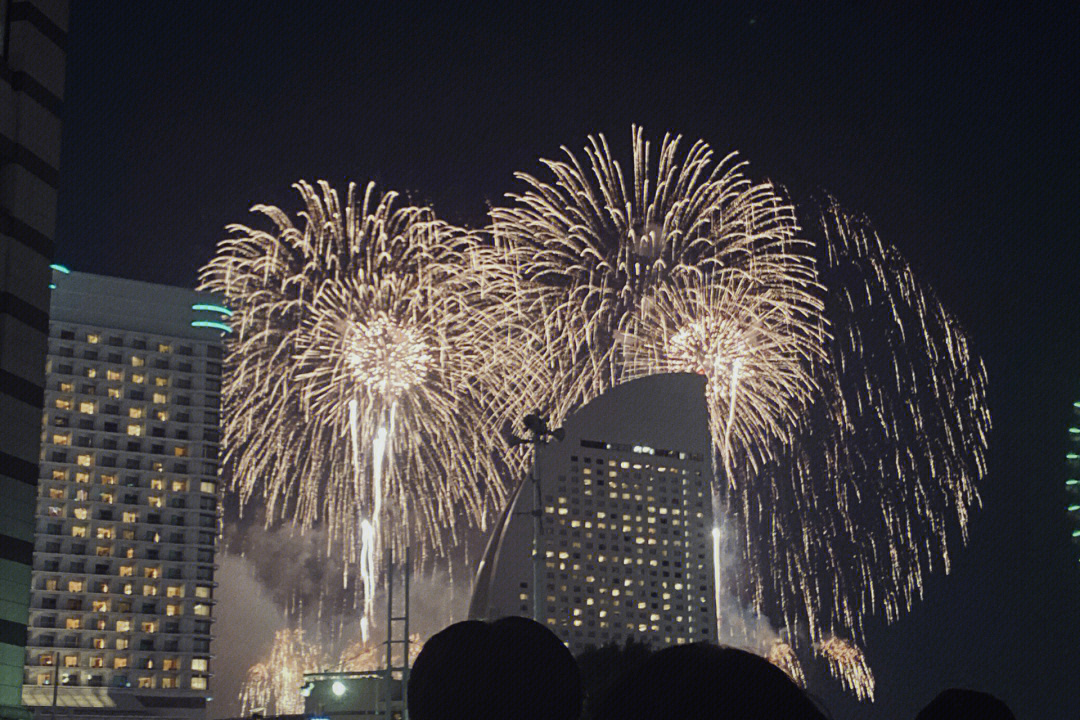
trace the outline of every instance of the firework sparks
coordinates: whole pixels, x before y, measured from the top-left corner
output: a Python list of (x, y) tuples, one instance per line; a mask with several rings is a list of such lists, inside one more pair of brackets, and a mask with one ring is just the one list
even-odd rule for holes
[[(285, 629), (277, 632), (266, 659), (250, 667), (239, 694), (242, 715), (260, 709), (272, 714), (299, 714), (304, 712), (304, 701), (301, 692), (305, 674), (325, 671), (331, 667), (338, 672), (368, 672), (385, 668), (386, 651), (384, 642), (373, 643), (361, 638), (347, 645), (342, 653), (336, 656), (324, 647), (307, 641), (301, 629)], [(410, 634), (409, 667), (413, 664), (425, 641), (420, 634)]]
[(741, 539), (741, 573), (714, 574), (756, 614), (778, 616), (787, 635), (822, 643), (824, 627), (842, 628), (860, 637), (864, 616), (880, 609), (893, 620), (921, 594), (923, 575), (939, 563), (948, 571), (950, 524), (965, 538), (969, 511), (978, 501), (973, 482), (984, 472), (989, 419), (985, 407), (985, 374), (960, 328), (897, 253), (867, 228), (833, 207), (801, 231), (795, 210), (767, 183), (753, 183), (731, 156), (713, 166), (710, 148), (699, 141), (681, 158), (677, 138), (665, 137), (655, 167), (641, 130), (633, 129), (633, 170), (626, 178), (603, 137), (590, 138), (583, 162), (567, 150), (563, 161), (543, 161), (552, 180), (519, 173), (528, 188), (492, 213), (492, 232), (521, 275), (521, 303), (540, 326), (547, 361), (535, 382), (537, 407), (548, 407), (555, 420), (621, 381), (659, 373), (694, 372), (704, 375), (718, 478), (713, 499), (716, 518), (729, 518)]
[(603, 137), (590, 138), (583, 161), (568, 151), (561, 161), (542, 161), (552, 178), (516, 175), (528, 187), (491, 212), (490, 239), (438, 223), (427, 209), (393, 207), (393, 194), (339, 204), (336, 193), (299, 184), (307, 209), (300, 230), (277, 208), (258, 207), (277, 227), (273, 233), (236, 226), (202, 276), (204, 289), (219, 292), (236, 311), (223, 395), (227, 460), (244, 501), (261, 493), (272, 517), (290, 517), (303, 527), (326, 521), (362, 578), (366, 620), (371, 614), (378, 543), (439, 549), (454, 541), (456, 515), (478, 526), (507, 499), (501, 471), (520, 469), (525, 455), (502, 455), (491, 440), (506, 421), (539, 407), (557, 424), (571, 411), (625, 380), (661, 373), (694, 372), (705, 376), (717, 481), (713, 489), (714, 521), (732, 524), (741, 570), (714, 576), (746, 609), (779, 620), (786, 641), (764, 649), (793, 677), (801, 677), (795, 638), (816, 650), (858, 697), (873, 698), (873, 678), (858, 647), (824, 634), (823, 627), (860, 640), (864, 616), (880, 610), (892, 621), (921, 595), (924, 574), (950, 562), (949, 538), (966, 535), (969, 512), (979, 503), (974, 482), (984, 473), (989, 419), (985, 406), (985, 373), (961, 329), (901, 257), (868, 227), (832, 207), (800, 228), (797, 211), (772, 184), (754, 182), (733, 155), (717, 161), (702, 141), (680, 154), (678, 137), (665, 136), (655, 160), (640, 128), (632, 129), (632, 169), (625, 176)]
[(835, 637), (830, 637), (817, 644), (816, 649), (826, 660), (831, 673), (850, 691), (860, 700), (874, 700), (875, 680), (861, 649), (850, 643)]
[(320, 654), (316, 647), (306, 642), (302, 630), (280, 630), (276, 634), (267, 660), (251, 667), (240, 691), (241, 715), (260, 709), (275, 714), (298, 714), (303, 712), (304, 706), (301, 690), (304, 673), (317, 672), (320, 668)]
[(501, 318), (512, 306), (493, 289), (490, 247), (486, 251), (472, 234), (441, 224), (427, 208), (397, 207), (395, 193), (378, 195), (371, 184), (360, 200), (351, 185), (345, 205), (324, 182), (319, 193), (307, 183), (297, 184), (306, 207), (300, 229), (279, 208), (255, 207), (273, 222), (273, 232), (231, 225), (232, 237), (220, 243), (216, 257), (202, 270), (202, 289), (219, 293), (234, 310), (235, 339), (229, 340), (223, 395), (224, 442), (234, 484), (244, 504), (257, 497), (267, 506), (267, 522), (283, 517), (307, 529), (320, 521), (359, 575), (369, 623), (380, 549), (386, 543), (400, 553), (407, 546), (443, 551), (454, 539), (457, 518), (482, 527), (488, 514), (506, 500), (498, 450), (491, 441), (503, 424), (488, 401), (507, 372), (494, 327), (505, 333), (508, 326)]
[(792, 645), (781, 639), (776, 639), (766, 652), (766, 659), (781, 669), (795, 682), (801, 686), (805, 686), (805, 678), (800, 661)]

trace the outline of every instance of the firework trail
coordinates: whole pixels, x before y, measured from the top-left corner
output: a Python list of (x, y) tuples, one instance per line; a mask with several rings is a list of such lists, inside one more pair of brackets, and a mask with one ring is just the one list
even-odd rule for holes
[(305, 204), (300, 228), (277, 207), (255, 206), (274, 226), (268, 231), (235, 224), (201, 274), (202, 289), (218, 293), (233, 310), (234, 337), (228, 340), (223, 402), (225, 459), (243, 504), (256, 499), (265, 505), (268, 524), (282, 517), (306, 529), (321, 522), (333, 547), (343, 548), (347, 564), (359, 572), (369, 622), (382, 546), (441, 552), (455, 541), (455, 522), (459, 517), (479, 527), (505, 500), (504, 465), (492, 440), (504, 422), (491, 412), (489, 397), (506, 395), (498, 390), (512, 359), (497, 331), (511, 337), (504, 315), (516, 306), (498, 295), (494, 279), (506, 274), (474, 235), (438, 222), (429, 209), (397, 206), (395, 193), (378, 194), (370, 183), (360, 199), (351, 184), (344, 206), (329, 185), (296, 184)]
[(829, 637), (816, 645), (816, 649), (826, 660), (831, 673), (850, 691), (860, 700), (874, 700), (875, 680), (862, 651), (854, 645), (836, 637)]

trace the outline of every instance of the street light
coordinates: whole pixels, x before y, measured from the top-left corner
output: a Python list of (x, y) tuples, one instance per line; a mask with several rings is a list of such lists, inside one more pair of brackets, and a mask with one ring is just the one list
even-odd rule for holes
[(532, 554), (533, 566), (533, 619), (537, 622), (543, 622), (541, 586), (542, 578), (541, 552), (542, 514), (539, 462), (539, 446), (546, 444), (552, 438), (561, 442), (566, 434), (563, 428), (550, 429), (547, 419), (541, 415), (541, 410), (525, 416), (523, 423), (530, 434), (530, 438), (522, 438), (510, 433), (508, 439), (509, 447), (527, 443), (534, 445), (534, 461), (532, 471), (532, 479), (534, 490), (534, 507), (532, 513), (534, 520), (533, 550)]

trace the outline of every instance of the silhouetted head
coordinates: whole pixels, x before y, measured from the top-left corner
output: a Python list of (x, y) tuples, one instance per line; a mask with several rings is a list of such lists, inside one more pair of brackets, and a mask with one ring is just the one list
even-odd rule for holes
[(654, 720), (658, 718), (708, 718), (718, 720), (823, 720), (824, 716), (793, 681), (781, 670), (763, 658), (743, 650), (700, 643), (670, 647), (654, 654), (619, 678), (607, 691), (597, 709), (598, 720)]
[(494, 622), (466, 621), (451, 625), (428, 640), (414, 663), (408, 686), (408, 706), (411, 720), (479, 720), (505, 718), (525, 720), (577, 720), (580, 713), (582, 693), (580, 674), (570, 651), (553, 633), (538, 623), (525, 618), (509, 617)]
[(1017, 720), (1005, 703), (989, 694), (968, 689), (950, 688), (940, 693), (916, 716), (916, 720), (957, 720), (976, 717), (980, 720)]

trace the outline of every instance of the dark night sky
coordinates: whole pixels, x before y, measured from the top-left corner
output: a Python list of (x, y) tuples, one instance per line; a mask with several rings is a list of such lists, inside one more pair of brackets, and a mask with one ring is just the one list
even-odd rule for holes
[(379, 182), (433, 204), (446, 220), (481, 224), (486, 207), (512, 188), (514, 170), (533, 170), (563, 144), (579, 149), (588, 133), (605, 132), (616, 148), (627, 148), (630, 123), (641, 123), (654, 139), (671, 130), (744, 155), (754, 173), (780, 181), (800, 194), (830, 190), (847, 208), (865, 212), (886, 239), (896, 244), (966, 326), (988, 365), (994, 426), (990, 473), (981, 486), (985, 509), (974, 517), (970, 548), (956, 553), (955, 572), (929, 580), (925, 601), (893, 627), (872, 629), (869, 654), (880, 680), (879, 703), (868, 707), (828, 694), (837, 717), (909, 717), (945, 685), (965, 685), (997, 692), (1024, 718), (1076, 717), (1080, 709), (1080, 563), (1066, 539), (1063, 485), (1064, 427), (1080, 378), (1077, 117), (1068, 100), (1077, 85), (1077, 11), (1001, 10), (993, 3), (970, 13), (941, 10), (918, 16), (882, 16), (863, 9), (792, 10), (765, 3), (710, 16), (658, 2), (652, 15), (627, 11), (499, 16), (400, 10), (387, 15), (360, 5), (309, 10), (306, 3), (72, 3), (56, 259), (77, 270), (189, 285), (228, 223), (249, 221), (248, 208), (258, 201), (297, 207), (290, 184), (299, 178)]

